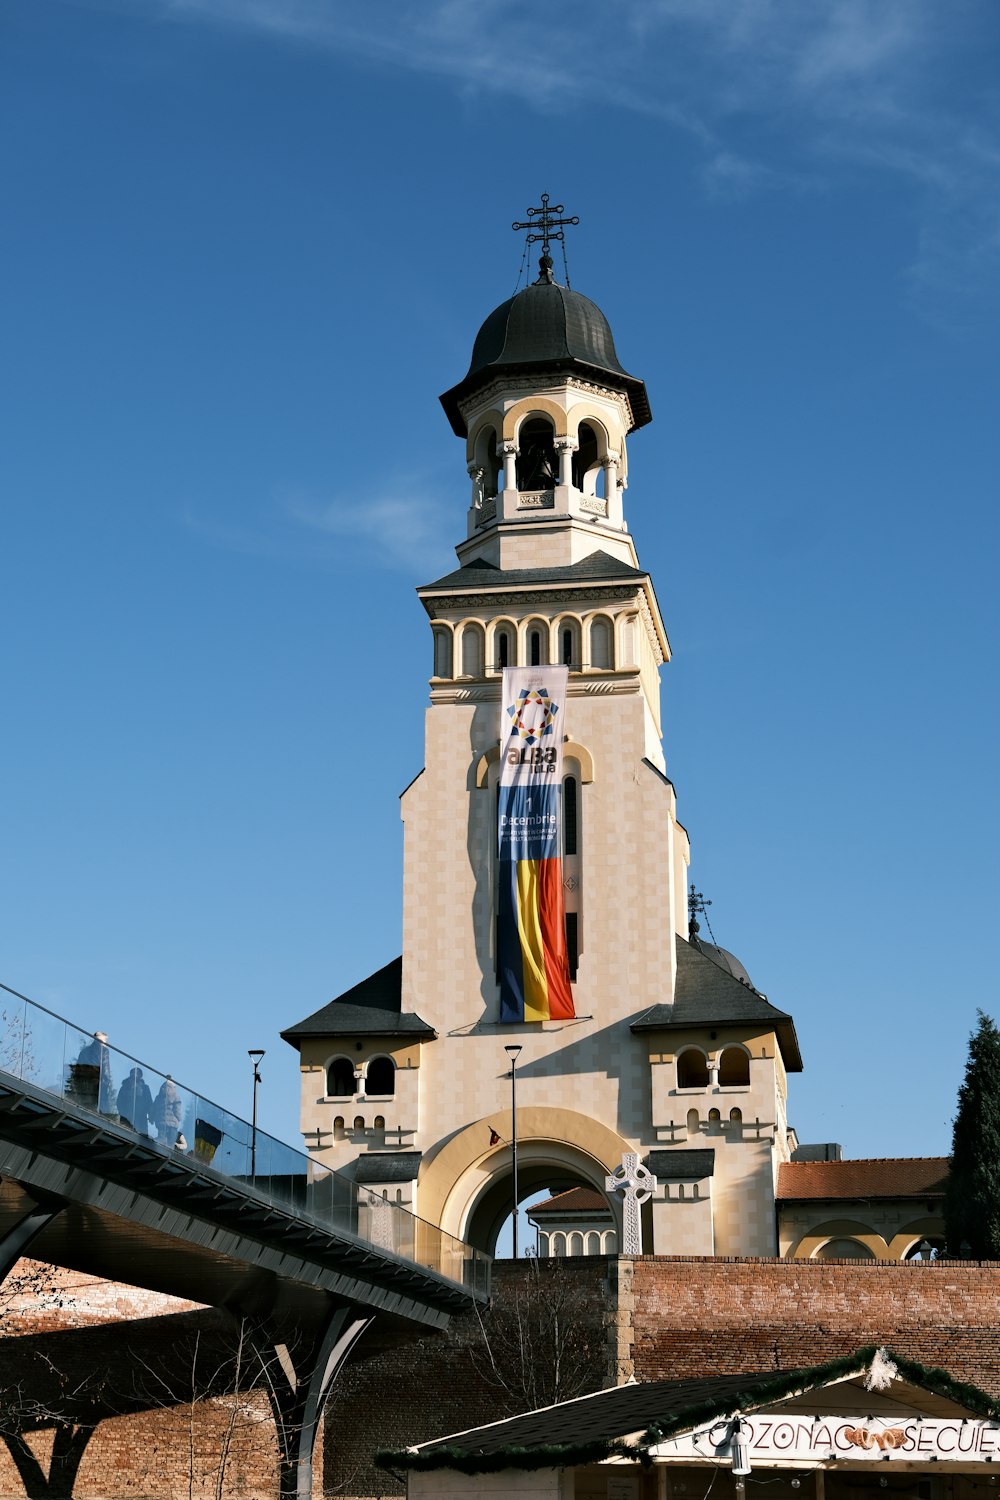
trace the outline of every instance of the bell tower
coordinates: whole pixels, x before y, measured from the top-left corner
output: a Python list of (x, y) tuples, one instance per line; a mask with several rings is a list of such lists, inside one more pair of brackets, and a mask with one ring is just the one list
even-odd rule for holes
[[(490, 313), (475, 337), (467, 375), (440, 398), (463, 452), (472, 490), (455, 569), (416, 590), (430, 623), (433, 649), (423, 767), (400, 798), (404, 837), (402, 956), (284, 1034), (303, 1055), (303, 1133), (321, 1159), (460, 1237), (491, 1250), (511, 1204), (511, 1096), (505, 1046), (518, 1051), (518, 1181), (521, 1194), (583, 1187), (603, 1201), (607, 1181), (628, 1155), (661, 1183), (647, 1214), (645, 1248), (664, 1253), (773, 1254), (776, 1166), (790, 1151), (784, 1111), (785, 1072), (800, 1067), (791, 1021), (687, 931), (688, 836), (680, 821), (662, 744), (659, 672), (671, 653), (652, 579), (642, 567), (624, 514), (632, 435), (652, 420), (645, 385), (620, 362), (608, 320), (595, 302), (556, 280), (550, 246), (569, 221), (545, 198), (524, 227), (542, 246), (538, 277)], [(559, 1005), (501, 1003), (514, 905), (519, 923), (531, 905), (512, 902), (508, 846), (497, 841), (500, 814), (505, 823), (558, 825), (558, 856), (546, 852), (545, 891), (560, 898), (536, 907), (542, 947), (521, 947), (536, 981), (559, 948)], [(545, 717), (559, 780), (544, 784), (543, 813), (508, 814), (511, 768), (525, 754), (511, 745), (510, 669), (524, 669)], [(595, 1241), (606, 1249), (619, 1211), (610, 1201), (594, 1221)], [(523, 856), (525, 891), (542, 887), (530, 853)]]
[(467, 375), (440, 398), (457, 437), (463, 439), (471, 489), (465, 538), (456, 547), (460, 567), (417, 591), (431, 620), (434, 648), (424, 773), (405, 795), (403, 992), (425, 1014), (424, 985), (443, 981), (425, 897), (432, 879), (447, 923), (452, 960), (460, 965), (464, 1024), (497, 1024), (496, 786), (499, 770), (501, 677), (505, 668), (559, 666), (569, 669), (563, 720), (563, 879), (569, 959), (578, 1013), (604, 1018), (637, 1009), (652, 995), (672, 994), (675, 970), (674, 934), (686, 931), (687, 835), (678, 823), (661, 741), (659, 667), (669, 660), (669, 644), (651, 579), (642, 568), (624, 514), (630, 435), (652, 420), (644, 383), (621, 365), (606, 316), (594, 302), (555, 279), (550, 247), (566, 220), (544, 200), (527, 227), (542, 246), (538, 278), (491, 312), (477, 334)]
[(652, 419), (644, 384), (621, 367), (607, 320), (595, 303), (555, 281), (547, 241), (536, 281), (493, 311), (479, 330), (466, 377), (440, 398), (455, 433), (466, 440), (466, 459), (472, 486), (466, 540), (456, 549), (462, 564), (484, 561), (501, 568), (572, 566), (598, 549), (635, 567), (639, 561), (624, 519), (623, 494), (628, 482), (627, 437)]

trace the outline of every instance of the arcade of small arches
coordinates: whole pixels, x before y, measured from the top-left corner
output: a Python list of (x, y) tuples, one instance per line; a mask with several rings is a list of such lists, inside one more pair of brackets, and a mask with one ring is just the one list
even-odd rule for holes
[(503, 489), (535, 494), (562, 485), (585, 496), (605, 498), (627, 484), (624, 440), (612, 438), (606, 425), (583, 406), (564, 412), (557, 404), (537, 398), (517, 404), (505, 414), (495, 409), (482, 415), (470, 431), (467, 448), (468, 471), (473, 481), (473, 506), (497, 497)]
[(616, 1229), (577, 1231), (556, 1230), (549, 1232), (539, 1228), (539, 1246), (538, 1251), (540, 1258), (558, 1258), (582, 1256), (617, 1255), (618, 1238)]
[(633, 611), (617, 619), (600, 611), (581, 616), (564, 614), (554, 619), (530, 618), (523, 620), (501, 619), (484, 624), (479, 619), (466, 619), (453, 624), (441, 620), (433, 623), (435, 679), (467, 678), (480, 679), (501, 672), (505, 667), (562, 664), (574, 672), (606, 672), (637, 665), (637, 614)]
[(904, 1225), (895, 1233), (887, 1237), (860, 1220), (839, 1220), (827, 1221), (814, 1226), (785, 1252), (789, 1258), (821, 1261), (846, 1259), (863, 1261), (884, 1260), (897, 1262), (932, 1259), (945, 1250), (940, 1218), (924, 1217)]

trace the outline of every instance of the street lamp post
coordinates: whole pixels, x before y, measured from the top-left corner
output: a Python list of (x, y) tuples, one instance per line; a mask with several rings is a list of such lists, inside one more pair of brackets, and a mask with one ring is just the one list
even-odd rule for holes
[(259, 1067), (260, 1062), (265, 1055), (264, 1049), (248, 1049), (248, 1055), (252, 1061), (253, 1071), (251, 1149), (250, 1165), (251, 1169), (251, 1179), (254, 1180), (256, 1175), (256, 1145), (257, 1123), (257, 1099), (258, 1087), (261, 1082)]
[(516, 1097), (516, 1065), (518, 1056), (522, 1049), (521, 1044), (509, 1044), (504, 1047), (511, 1061), (512, 1109), (512, 1161), (513, 1177), (512, 1181), (513, 1233), (513, 1258), (518, 1259), (518, 1151)]

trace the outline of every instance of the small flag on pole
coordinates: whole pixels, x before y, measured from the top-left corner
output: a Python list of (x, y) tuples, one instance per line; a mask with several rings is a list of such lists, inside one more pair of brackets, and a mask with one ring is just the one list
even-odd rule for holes
[(491, 1128), (490, 1135), (490, 1139), (489, 1143), (491, 1147), (501, 1143), (501, 1137), (497, 1131)]

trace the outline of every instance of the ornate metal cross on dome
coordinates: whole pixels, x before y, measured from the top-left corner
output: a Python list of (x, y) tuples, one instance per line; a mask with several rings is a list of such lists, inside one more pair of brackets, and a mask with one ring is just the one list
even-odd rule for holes
[(606, 1177), (606, 1190), (620, 1193), (623, 1200), (623, 1236), (622, 1253), (626, 1255), (637, 1255), (642, 1253), (642, 1240), (640, 1206), (652, 1196), (658, 1185), (658, 1179), (641, 1163), (638, 1153), (623, 1153), (621, 1165)]
[(558, 217), (564, 213), (564, 204), (550, 206), (548, 193), (542, 193), (541, 198), (541, 206), (527, 209), (528, 217), (527, 221), (516, 221), (511, 225), (514, 231), (528, 230), (526, 244), (541, 242), (544, 256), (548, 256), (550, 241), (557, 240), (565, 243), (563, 225), (578, 225), (580, 221), (578, 216)]

